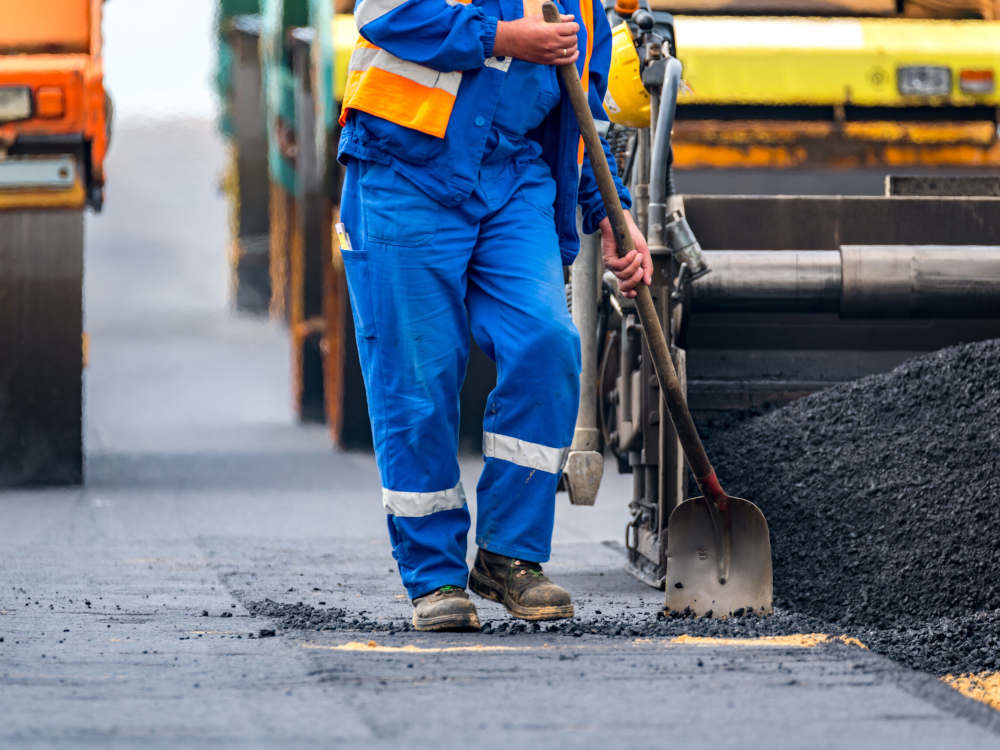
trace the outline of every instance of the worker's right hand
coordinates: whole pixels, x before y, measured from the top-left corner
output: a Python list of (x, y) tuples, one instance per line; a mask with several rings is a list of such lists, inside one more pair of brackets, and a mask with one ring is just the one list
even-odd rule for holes
[(538, 64), (555, 65), (575, 62), (578, 57), (577, 35), (580, 28), (572, 15), (561, 14), (562, 23), (549, 23), (537, 16), (528, 16), (512, 21), (498, 21), (493, 53), (497, 57), (511, 57)]
[(606, 217), (600, 221), (598, 225), (602, 240), (602, 250), (605, 266), (611, 270), (618, 279), (620, 292), (626, 297), (633, 298), (637, 295), (636, 288), (642, 283), (651, 285), (653, 270), (651, 255), (645, 238), (629, 211), (624, 211), (625, 220), (633, 241), (634, 249), (624, 256), (619, 256), (615, 236), (610, 220)]

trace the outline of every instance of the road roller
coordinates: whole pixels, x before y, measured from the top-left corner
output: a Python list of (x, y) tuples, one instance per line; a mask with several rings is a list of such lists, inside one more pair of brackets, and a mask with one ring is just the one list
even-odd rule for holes
[(110, 105), (103, 86), (101, 21), (102, 0), (0, 0), (0, 277), (0, 486), (79, 484), (84, 472), (82, 441), (82, 371), (85, 355), (82, 305), (84, 210), (100, 211), (104, 197), (104, 161), (109, 139)]

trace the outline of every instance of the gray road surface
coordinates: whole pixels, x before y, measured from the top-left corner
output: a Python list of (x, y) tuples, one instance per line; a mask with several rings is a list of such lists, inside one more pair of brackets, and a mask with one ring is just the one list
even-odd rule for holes
[[(225, 205), (216, 188), (225, 153), (206, 122), (174, 122), (153, 129), (122, 127), (115, 136), (107, 212), (89, 220), (86, 294), (91, 363), (87, 376), (88, 486), (83, 490), (0, 492), (3, 539), (0, 552), (0, 747), (295, 747), (300, 746), (563, 747), (1000, 748), (996, 713), (958, 695), (934, 678), (909, 672), (864, 650), (837, 644), (812, 648), (678, 645), (660, 640), (531, 634), (515, 636), (278, 631), (276, 638), (258, 635), (275, 624), (249, 615), (244, 603), (264, 599), (344, 607), (376, 621), (404, 621), (409, 613), (389, 552), (372, 457), (333, 452), (323, 428), (301, 428), (290, 417), (287, 336), (271, 321), (234, 318), (226, 306)], [(661, 595), (627, 578), (615, 543), (622, 537), (629, 479), (610, 475), (595, 509), (574, 509), (561, 497), (551, 575), (575, 591), (581, 616), (658, 607)], [(505, 621), (498, 605), (481, 605), (484, 621)], [(464, 460), (466, 487), (475, 486), (476, 458)]]

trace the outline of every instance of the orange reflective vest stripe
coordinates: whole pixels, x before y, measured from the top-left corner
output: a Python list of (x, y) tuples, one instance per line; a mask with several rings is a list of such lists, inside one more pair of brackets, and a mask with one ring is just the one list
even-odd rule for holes
[(350, 61), (340, 122), (344, 126), (349, 109), (360, 110), (402, 126), (438, 137), (444, 137), (462, 77), (461, 72), (443, 73), (418, 64), (403, 60), (361, 38), (357, 42)]
[[(462, 78), (461, 72), (443, 72), (399, 58), (360, 37), (350, 59), (340, 122), (343, 127), (349, 109), (360, 110), (402, 126), (440, 138), (444, 137)], [(362, 0), (355, 9), (355, 18), (359, 28), (402, 5), (407, 0)], [(468, 4), (471, 0), (445, 0), (451, 4)]]

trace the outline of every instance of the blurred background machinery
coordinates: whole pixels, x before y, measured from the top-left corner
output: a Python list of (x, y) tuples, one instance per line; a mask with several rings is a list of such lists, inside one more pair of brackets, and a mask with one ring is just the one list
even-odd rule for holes
[(334, 7), (329, 1), (234, 0), (220, 3), (218, 84), (222, 106), (221, 129), (231, 142), (231, 166), (226, 182), (231, 208), (232, 301), (238, 311), (270, 315), (290, 326), (294, 408), (302, 421), (328, 422), (337, 444), (362, 447), (369, 441), (364, 393), (354, 344), (343, 272), (331, 241), (340, 177), (336, 168), (336, 118), (339, 113), (333, 79), (335, 26), (354, 25), (350, 16), (334, 21)]
[(104, 161), (110, 134), (110, 104), (103, 87), (101, 20), (102, 0), (0, 0), (0, 484), (74, 484), (83, 480), (82, 417), (82, 370), (86, 356), (82, 302), (83, 258), (83, 218), (85, 207), (100, 211), (104, 197)]
[[(290, 326), (293, 403), (301, 421), (328, 423), (334, 443), (344, 448), (365, 448), (372, 442), (339, 246), (331, 240), (340, 195), (340, 169), (336, 159), (339, 111), (351, 52), (357, 36), (350, 3), (321, 0), (234, 0), (220, 3), (218, 87), (223, 103), (220, 127), (231, 143), (231, 169), (225, 181), (231, 204), (233, 304), (238, 311), (269, 314)], [(482, 412), (494, 379), (493, 365), (478, 348), (473, 351), (463, 396), (462, 441), (468, 446), (480, 444)]]

